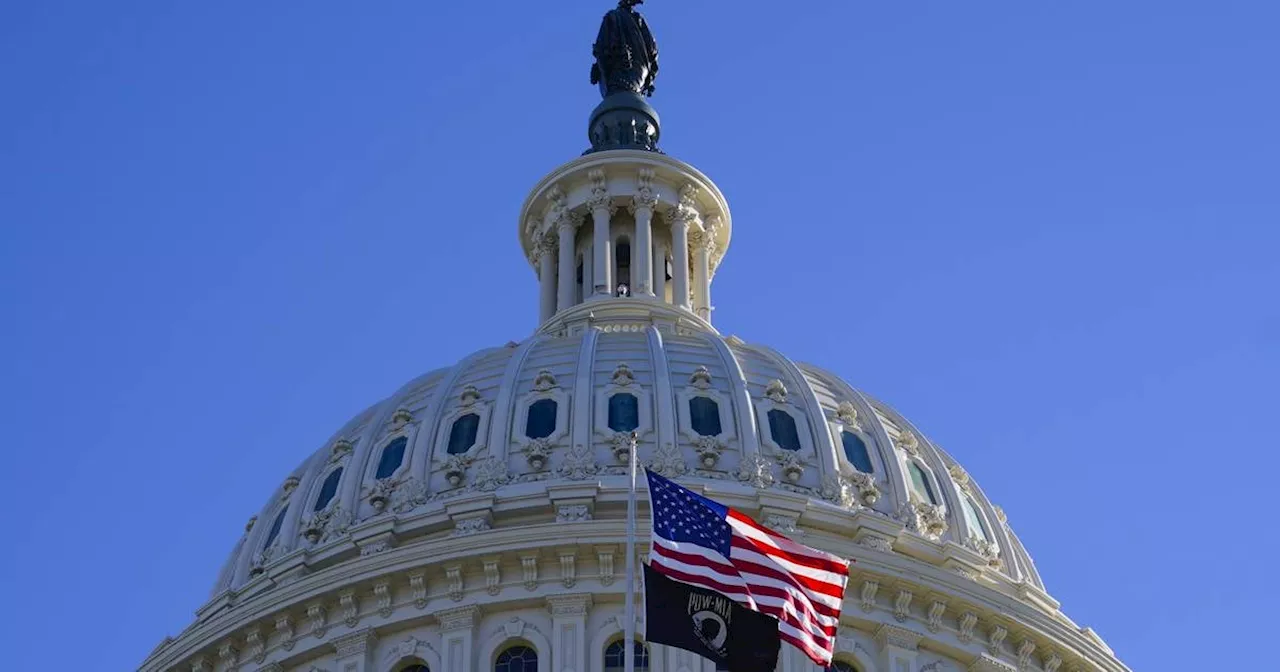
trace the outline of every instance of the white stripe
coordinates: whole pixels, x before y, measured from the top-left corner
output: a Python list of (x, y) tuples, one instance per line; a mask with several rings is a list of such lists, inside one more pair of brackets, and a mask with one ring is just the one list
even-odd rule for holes
[[(846, 562), (823, 552), (818, 552), (790, 541), (785, 545), (776, 543), (763, 535), (756, 529), (740, 521), (728, 518), (734, 533), (765, 546), (785, 551), (794, 555), (817, 558), (824, 562)], [(792, 568), (791, 571), (840, 588), (847, 582), (847, 574), (833, 572), (810, 565), (803, 565), (779, 555), (769, 555), (781, 565)], [(735, 554), (741, 548), (735, 546)]]
[(757, 527), (743, 520), (738, 519), (733, 516), (727, 516), (726, 521), (732, 528), (736, 532), (743, 536), (796, 555), (812, 557), (827, 562), (833, 562), (847, 565), (848, 561), (830, 553), (802, 545), (784, 536), (764, 531)]
[[(754, 577), (758, 576), (763, 580), (767, 580), (773, 584), (801, 594), (811, 600), (822, 604), (838, 612), (843, 606), (843, 598), (810, 590), (797, 582), (797, 584), (785, 583), (778, 579), (758, 574), (746, 567), (739, 567), (737, 571), (745, 577), (750, 576)], [(756, 553), (743, 551), (743, 549), (734, 549), (741, 552), (741, 558), (766, 566), (772, 565), (778, 570), (785, 572), (785, 567), (780, 567), (768, 556), (763, 556)], [(843, 593), (845, 587), (841, 584), (832, 586)]]

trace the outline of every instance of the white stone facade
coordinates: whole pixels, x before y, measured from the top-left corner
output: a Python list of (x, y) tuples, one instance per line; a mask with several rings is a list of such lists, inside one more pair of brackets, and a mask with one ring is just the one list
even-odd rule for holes
[[(526, 341), (479, 351), (453, 366), (427, 373), (350, 421), (284, 480), (250, 522), (192, 626), (159, 646), (140, 668), (147, 672), (301, 671), (306, 672), (398, 672), (420, 664), (435, 672), (490, 671), (502, 650), (517, 644), (537, 651), (539, 672), (604, 672), (604, 649), (622, 636), (626, 492), (624, 440), (631, 430), (611, 426), (611, 398), (631, 394), (640, 462), (813, 546), (854, 559), (836, 658), (862, 672), (957, 672), (963, 670), (1126, 671), (1098, 636), (1068, 619), (1045, 590), (1032, 562), (1002, 513), (959, 465), (893, 410), (818, 367), (796, 363), (765, 346), (721, 335), (711, 326), (711, 279), (727, 248), (731, 226), (727, 203), (710, 180), (679, 160), (646, 151), (609, 151), (588, 155), (559, 168), (535, 187), (520, 217), (520, 240), (541, 283), (542, 326)], [(650, 671), (712, 671), (715, 666), (684, 651), (652, 646)], [(785, 645), (779, 671), (798, 672), (818, 669), (799, 652)], [(641, 505), (640, 540), (647, 540), (647, 511)], [(845, 442), (865, 447), (865, 456), (846, 454)], [(398, 462), (385, 453), (400, 442), (405, 446)], [(619, 278), (629, 284), (630, 296), (616, 296)], [(628, 260), (616, 254), (621, 240), (631, 248)]]

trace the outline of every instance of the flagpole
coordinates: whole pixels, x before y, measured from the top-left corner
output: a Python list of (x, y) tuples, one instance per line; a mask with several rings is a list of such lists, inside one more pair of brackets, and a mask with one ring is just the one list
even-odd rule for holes
[(630, 438), (629, 463), (628, 467), (629, 481), (629, 490), (627, 520), (626, 563), (626, 577), (624, 641), (624, 672), (634, 672), (635, 626), (635, 572), (636, 554), (635, 550), (637, 495), (637, 467), (638, 463), (637, 450), (638, 438), (637, 433), (633, 431)]

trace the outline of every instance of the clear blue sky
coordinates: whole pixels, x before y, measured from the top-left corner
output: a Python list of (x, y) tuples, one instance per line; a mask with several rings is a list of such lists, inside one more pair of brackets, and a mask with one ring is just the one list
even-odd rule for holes
[[(1250, 643), (1273, 640), (1277, 591), (1275, 521), (1280, 219), (1280, 5), (1270, 0), (737, 3), (652, 0), (644, 6), (663, 52), (655, 104), (664, 117), (664, 150), (698, 166), (720, 184), (735, 210), (735, 239), (713, 289), (719, 328), (827, 367), (902, 411), (957, 457), (1007, 513), (1068, 616), (1097, 630), (1136, 671), (1260, 664)], [(88, 670), (132, 670), (161, 638), (186, 626), (247, 519), (287, 472), (350, 416), (412, 377), (481, 348), (527, 337), (536, 324), (536, 286), (515, 242), (517, 207), (538, 177), (585, 148), (585, 118), (599, 96), (588, 82), (589, 48), (608, 0), (520, 2), (40, 2), (0, 8), (0, 423), (6, 448), (0, 495), (6, 670), (46, 670), (50, 655)]]

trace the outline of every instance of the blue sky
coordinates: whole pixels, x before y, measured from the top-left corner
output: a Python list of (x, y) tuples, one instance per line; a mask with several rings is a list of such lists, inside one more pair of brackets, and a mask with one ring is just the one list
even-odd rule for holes
[[(643, 6), (660, 42), (662, 70), (653, 102), (663, 116), (663, 149), (696, 165), (718, 182), (734, 209), (735, 238), (713, 288), (719, 329), (830, 369), (902, 411), (959, 459), (1010, 518), (1069, 617), (1095, 628), (1135, 670), (1256, 665), (1254, 648), (1220, 643), (1267, 641), (1276, 598), (1274, 381), (1280, 373), (1280, 90), (1275, 86), (1280, 8), (1275, 2), (1079, 1), (732, 3), (652, 1)], [(55, 654), (88, 670), (132, 670), (161, 639), (188, 624), (245, 522), (284, 475), (349, 417), (416, 375), (481, 348), (527, 337), (536, 324), (536, 285), (515, 240), (517, 208), (537, 178), (585, 148), (585, 118), (599, 96), (587, 81), (591, 42), (606, 2), (154, 3), (39, 1), (0, 8), (0, 348), (0, 415), (8, 459), (0, 484), (6, 552), (0, 554), (7, 669), (42, 670)]]

